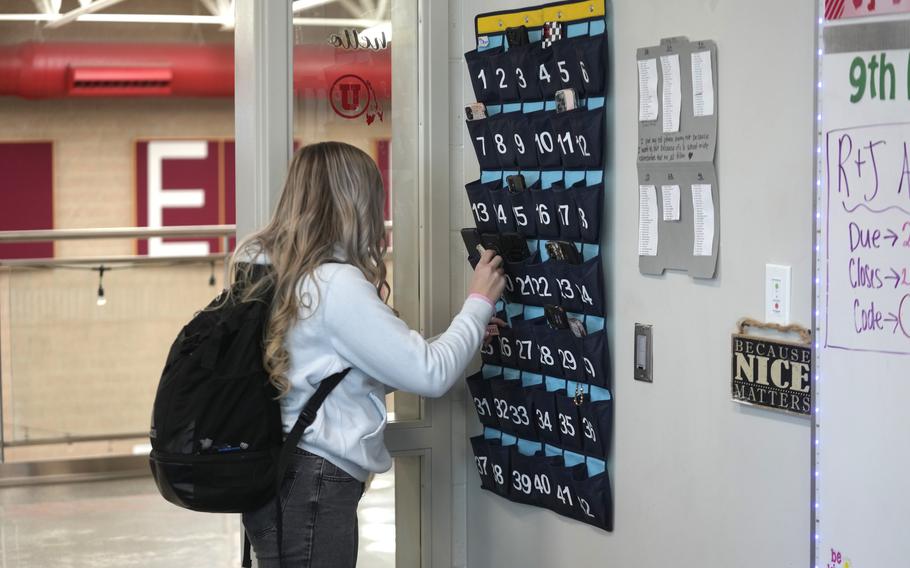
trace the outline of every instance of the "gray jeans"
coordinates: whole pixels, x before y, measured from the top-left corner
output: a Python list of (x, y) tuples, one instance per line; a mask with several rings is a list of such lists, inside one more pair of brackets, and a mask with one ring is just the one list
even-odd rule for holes
[[(356, 564), (358, 544), (357, 506), (365, 485), (323, 458), (297, 448), (291, 459), (280, 493), (280, 504), (282, 512), (282, 553), (285, 568), (354, 568)], [(258, 510), (243, 514), (243, 524), (251, 542), (260, 568), (279, 568), (276, 513), (279, 502), (277, 497)]]

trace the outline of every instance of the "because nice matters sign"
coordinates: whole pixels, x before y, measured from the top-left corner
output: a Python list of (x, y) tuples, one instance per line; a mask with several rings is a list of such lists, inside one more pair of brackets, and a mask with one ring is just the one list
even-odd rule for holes
[(734, 334), (732, 338), (732, 398), (737, 402), (761, 406), (802, 415), (809, 415), (811, 410), (811, 350), (809, 346), (801, 344), (768, 340), (746, 335)]

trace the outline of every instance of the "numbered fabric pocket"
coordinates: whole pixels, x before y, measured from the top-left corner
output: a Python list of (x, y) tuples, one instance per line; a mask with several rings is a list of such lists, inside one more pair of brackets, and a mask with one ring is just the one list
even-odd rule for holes
[(534, 373), (538, 373), (538, 357), (533, 328), (530, 321), (517, 321), (513, 323), (512, 331), (514, 339), (514, 346), (516, 350), (515, 367), (523, 371)]
[(578, 411), (578, 407), (572, 397), (573, 393), (568, 393), (565, 391), (556, 391), (555, 396), (558, 425), (557, 424), (560, 434), (560, 447), (568, 450), (577, 451), (583, 451), (582, 434), (582, 428)]
[(580, 97), (584, 88), (583, 74), (580, 66), (576, 49), (576, 38), (571, 38), (555, 42), (552, 46), (554, 66), (555, 70), (561, 89), (570, 88), (574, 89)]
[(608, 471), (581, 480), (575, 480), (573, 485), (577, 500), (575, 518), (584, 522), (605, 530), (612, 530), (613, 526), (612, 496)]
[(493, 56), (503, 52), (502, 48), (481, 51), (473, 50), (464, 54), (465, 59), (475, 95), (476, 101), (488, 104), (499, 103), (499, 89), (494, 79)]
[(561, 305), (568, 311), (590, 315), (604, 316), (602, 276), (600, 258), (596, 257), (581, 264), (575, 265), (564, 262), (557, 262), (551, 261), (546, 263), (559, 292)]
[(479, 165), (481, 170), (499, 170), (499, 159), (492, 138), (489, 128), (489, 123), (491, 119), (478, 119), (480, 120), (466, 121), (466, 123)]
[(528, 398), (531, 403), (537, 434), (537, 439), (545, 443), (556, 445), (560, 444), (560, 433), (554, 393), (546, 390), (542, 385), (526, 388)]
[(536, 325), (532, 326), (537, 347), (539, 371), (542, 374), (554, 377), (562, 377), (562, 371), (561, 360), (558, 351), (558, 341), (559, 331), (551, 329), (547, 323), (546, 318), (540, 318)]
[[(563, 460), (562, 456), (545, 456), (542, 452), (532, 456), (531, 460), (523, 464), (523, 469), (527, 471), (530, 478), (531, 486), (531, 492), (530, 497), (538, 506), (548, 506), (551, 500), (555, 498), (555, 493), (556, 489), (552, 471), (563, 466)], [(522, 491), (525, 487), (524, 480), (522, 477)]]
[(579, 94), (587, 97), (604, 95), (606, 72), (605, 34), (600, 34), (595, 36), (575, 38), (571, 41), (575, 49), (582, 81), (582, 89)]
[(580, 233), (578, 213), (573, 200), (575, 192), (575, 188), (566, 189), (562, 183), (552, 185), (549, 191), (553, 194), (552, 197), (555, 217), (559, 225), (558, 230), (559, 239), (571, 241), (579, 241), (580, 237)]
[(483, 425), (494, 428), (499, 428), (498, 419), (496, 415), (494, 406), (490, 380), (483, 377), (481, 373), (477, 373), (466, 378), (466, 382), (472, 398), (479, 420)]
[(483, 435), (470, 438), (476, 467), (481, 480), (481, 488), (495, 492), (496, 486), (493, 475), (493, 469), (489, 457), (489, 440), (485, 439)]
[(481, 358), (483, 363), (489, 365), (500, 365), (501, 363), (499, 355), (499, 348), (496, 336), (490, 341), (482, 344), (480, 350)]
[(558, 238), (560, 233), (560, 227), (555, 196), (555, 192), (549, 189), (545, 190), (528, 190), (532, 197), (537, 233), (536, 237), (543, 238)]
[(512, 59), (507, 52), (497, 52), (491, 56), (490, 61), (493, 84), (490, 86), (497, 92), (496, 97), (500, 102), (505, 103), (516, 101), (519, 99), (518, 80), (513, 66)]
[(604, 188), (603, 183), (588, 187), (574, 187), (570, 190), (575, 215), (570, 217), (570, 221), (574, 226), (565, 230), (574, 233), (577, 228), (578, 240), (587, 243), (600, 243), (600, 221), (603, 209), (603, 194)]
[(538, 496), (534, 490), (533, 481), (534, 472), (538, 469), (535, 465), (537, 461), (544, 459), (542, 452), (532, 456), (528, 456), (521, 453), (516, 446), (511, 446), (511, 454), (510, 459), (511, 471), (510, 475), (511, 479), (509, 499), (518, 503), (536, 505), (540, 504)]
[(514, 193), (509, 193), (509, 199), (511, 203), (512, 210), (516, 231), (523, 236), (528, 237), (536, 237), (536, 213), (534, 209), (532, 192), (527, 190)]
[(501, 113), (488, 118), (487, 125), (489, 136), (486, 151), (494, 155), (496, 159), (497, 169), (510, 170), (515, 170), (517, 162), (515, 147), (512, 138), (510, 134), (513, 129), (510, 124), (511, 118), (515, 113)]
[(536, 438), (536, 432), (532, 416), (531, 405), (519, 380), (495, 380), (490, 384), (495, 410), (502, 430), (523, 438)]
[(537, 153), (537, 160), (539, 167), (543, 169), (556, 168), (560, 168), (562, 164), (562, 159), (557, 146), (550, 118), (556, 114), (549, 111), (538, 111), (526, 114), (527, 120), (534, 139), (534, 147)]
[(544, 500), (544, 505), (551, 510), (561, 515), (571, 518), (577, 518), (576, 514), (578, 503), (578, 497), (576, 491), (576, 483), (587, 477), (586, 467), (583, 463), (570, 467), (561, 467), (557, 465), (551, 466), (549, 478), (553, 484), (554, 491), (552, 497)]
[(575, 381), (585, 381), (585, 369), (583, 345), (583, 339), (575, 337), (574, 333), (570, 330), (556, 330), (551, 337), (552, 346), (559, 368), (559, 374), (553, 376)]
[(553, 134), (561, 159), (562, 166), (567, 169), (598, 169), (602, 168), (603, 150), (603, 126), (604, 119), (603, 108), (592, 110), (577, 109), (554, 114), (550, 120)]
[(542, 42), (530, 43), (529, 56), (534, 63), (535, 72), (538, 83), (538, 87), (542, 99), (552, 99), (557, 91), (562, 88), (562, 83), (558, 71), (557, 71), (552, 48), (544, 48)]
[[(538, 166), (537, 153), (535, 146), (534, 135), (526, 115), (519, 112), (500, 114), (504, 123), (502, 127), (505, 143), (508, 147), (507, 162), (500, 158), (500, 164), (504, 170), (536, 170)], [(494, 135), (494, 143), (496, 142)]]
[(498, 342), (498, 348), (500, 364), (507, 367), (517, 368), (517, 355), (518, 351), (515, 342), (514, 329), (505, 327), (499, 330), (500, 335), (494, 340), (494, 344)]
[(610, 384), (610, 378), (609, 373), (610, 365), (608, 344), (605, 330), (599, 330), (575, 341), (582, 347), (583, 375), (579, 379), (594, 385), (609, 388)]
[(514, 74), (520, 100), (525, 101), (533, 101), (538, 100), (541, 96), (538, 84), (538, 67), (533, 58), (532, 51), (533, 47), (531, 43), (521, 46), (511, 46), (507, 52), (511, 60), (511, 68)]
[(612, 429), (612, 400), (591, 401), (587, 396), (584, 402), (578, 409), (581, 422), (583, 450), (586, 454), (595, 456), (605, 459), (609, 453)]
[(467, 184), (465, 187), (477, 229), (482, 233), (496, 232), (498, 227), (491, 195), (491, 191), (496, 190), (501, 187), (501, 182), (497, 180), (490, 182), (483, 183), (478, 180)]
[(511, 205), (511, 201), (508, 190), (503, 188), (490, 190), (490, 200), (492, 204), (498, 233), (515, 232), (515, 224)]
[(472, 448), (475, 455), (475, 459), (481, 479), (481, 487), (504, 497), (509, 497), (510, 475), (510, 459), (512, 446), (503, 446), (498, 439), (486, 439), (482, 436), (471, 438)]
[(546, 263), (540, 263), (539, 256), (535, 254), (532, 258), (522, 262), (505, 262), (504, 265), (507, 278), (506, 285), (507, 291), (510, 286), (514, 289), (510, 294), (514, 302), (534, 306), (543, 306), (547, 304), (555, 304), (558, 300), (558, 295), (555, 290)]

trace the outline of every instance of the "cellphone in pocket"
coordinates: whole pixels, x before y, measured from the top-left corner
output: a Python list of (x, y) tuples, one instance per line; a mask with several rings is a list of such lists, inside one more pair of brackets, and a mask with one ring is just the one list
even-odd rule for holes
[(506, 180), (508, 185), (509, 192), (513, 194), (522, 192), (522, 191), (526, 190), (526, 185), (524, 176), (520, 174), (512, 175), (506, 176)]
[(529, 42), (529, 35), (526, 27), (522, 25), (523, 26), (511, 27), (507, 28), (505, 33), (509, 46), (509, 47), (527, 45)]
[(556, 112), (559, 113), (574, 109), (578, 107), (577, 96), (575, 90), (571, 88), (558, 90), (555, 94)]
[(568, 329), (569, 327), (569, 322), (565, 311), (562, 307), (553, 305), (546, 305), (544, 308), (546, 319), (549, 327), (555, 330)]
[(548, 241), (546, 245), (546, 249), (551, 259), (577, 265), (582, 263), (582, 259), (580, 254), (574, 244), (566, 241)]
[(530, 257), (530, 252), (527, 245), (527, 242), (523, 236), (517, 233), (511, 232), (499, 234), (499, 249), (504, 259), (510, 262), (520, 262)]
[(487, 118), (486, 107), (484, 103), (479, 102), (475, 102), (465, 106), (465, 116), (467, 121), (473, 121)]
[(562, 39), (562, 23), (554, 21), (549, 21), (544, 24), (542, 31), (542, 46), (545, 48), (550, 47), (554, 42)]

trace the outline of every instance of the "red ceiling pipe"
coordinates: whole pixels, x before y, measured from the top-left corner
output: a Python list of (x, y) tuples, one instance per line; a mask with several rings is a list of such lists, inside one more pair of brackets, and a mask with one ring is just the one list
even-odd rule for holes
[[(75, 97), (146, 96), (210, 97), (231, 97), (234, 90), (233, 45), (227, 44), (196, 45), (192, 44), (44, 43), (28, 42), (14, 45), (0, 45), (0, 96), (17, 96), (30, 99)], [(348, 74), (357, 76), (371, 83), (378, 98), (389, 98), (391, 94), (391, 71), (390, 50), (374, 51), (348, 51), (328, 45), (295, 46), (294, 55), (294, 89), (299, 97), (324, 97), (337, 79)]]

